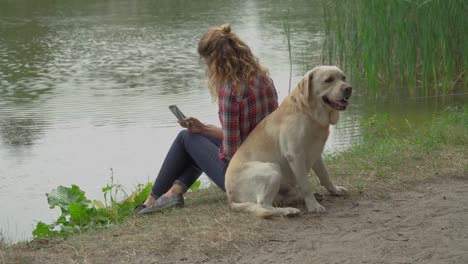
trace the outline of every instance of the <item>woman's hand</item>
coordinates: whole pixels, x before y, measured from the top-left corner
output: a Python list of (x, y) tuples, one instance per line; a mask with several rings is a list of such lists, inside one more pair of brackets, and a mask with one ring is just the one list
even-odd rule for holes
[(185, 122), (180, 122), (179, 120), (179, 124), (183, 127), (188, 129), (187, 130), (193, 133), (204, 133), (206, 126), (206, 125), (201, 122), (197, 119), (193, 117), (190, 117), (185, 119)]

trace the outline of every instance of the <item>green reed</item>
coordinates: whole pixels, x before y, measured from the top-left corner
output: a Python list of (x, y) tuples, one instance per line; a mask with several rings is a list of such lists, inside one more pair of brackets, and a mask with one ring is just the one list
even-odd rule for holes
[(289, 77), (289, 85), (288, 92), (289, 94), (291, 90), (292, 74), (292, 62), (291, 43), (291, 38), (290, 27), (287, 18), (286, 18), (284, 19), (283, 20), (283, 25), (284, 33), (285, 33), (288, 45), (289, 59), (290, 68)]
[(395, 87), (406, 87), (405, 91), (410, 95), (433, 95), (446, 94), (453, 90), (457, 84), (462, 84), (465, 90), (468, 82), (468, 74), (465, 72), (468, 66), (468, 4), (465, 0), (336, 0), (332, 1), (323, 1), (325, 38), (322, 54), (324, 63), (337, 63), (351, 72), (353, 76), (367, 78), (371, 92), (378, 94), (383, 92), (378, 87), (384, 82), (386, 89), (396, 89)]

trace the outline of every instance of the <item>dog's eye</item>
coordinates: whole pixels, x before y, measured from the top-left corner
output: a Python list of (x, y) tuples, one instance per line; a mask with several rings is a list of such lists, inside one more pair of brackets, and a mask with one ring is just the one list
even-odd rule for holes
[(326, 79), (325, 82), (328, 83), (335, 81), (334, 80), (334, 78), (332, 77), (330, 77)]
[(344, 81), (346, 81), (346, 76), (343, 76), (342, 79)]

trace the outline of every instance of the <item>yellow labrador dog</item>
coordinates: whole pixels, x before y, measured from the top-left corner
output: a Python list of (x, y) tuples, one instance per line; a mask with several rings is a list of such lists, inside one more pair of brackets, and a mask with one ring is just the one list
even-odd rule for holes
[(321, 157), (324, 146), (329, 134), (329, 126), (337, 123), (339, 118), (339, 111), (346, 110), (353, 88), (346, 82), (344, 73), (336, 66), (318, 66), (309, 71), (294, 89), (284, 100), (277, 109), (258, 124), (238, 149), (232, 159), (227, 170), (225, 184), (229, 204), (232, 209), (239, 211), (249, 211), (260, 217), (281, 216), (298, 214), (301, 210), (290, 207), (274, 207), (273, 204), (286, 204), (298, 201), (304, 201), (308, 212), (324, 213), (325, 209), (314, 197), (308, 175), (311, 168), (318, 175), (321, 184), (333, 195), (343, 195), (348, 192), (345, 188), (334, 185), (330, 179)]

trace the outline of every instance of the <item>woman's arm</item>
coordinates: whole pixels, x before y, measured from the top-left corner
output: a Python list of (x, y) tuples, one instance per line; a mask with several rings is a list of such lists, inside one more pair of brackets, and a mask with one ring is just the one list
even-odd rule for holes
[(185, 119), (187, 125), (183, 124), (180, 125), (186, 128), (191, 132), (194, 133), (202, 133), (215, 138), (222, 140), (223, 138), (223, 132), (221, 128), (212, 125), (208, 125), (204, 124), (197, 119), (193, 117), (188, 117), (190, 118)]
[(222, 149), (221, 158), (225, 159), (230, 160), (234, 154), (237, 150), (241, 143), (239, 123), (239, 111), (237, 101), (237, 94), (233, 91), (233, 87), (231, 84), (227, 84), (222, 86), (220, 90), (218, 95), (219, 107), (219, 115), (222, 128), (223, 139), (222, 144)]
[(212, 137), (222, 140), (223, 138), (223, 133), (222, 128), (211, 125), (205, 125), (205, 129), (203, 133)]

